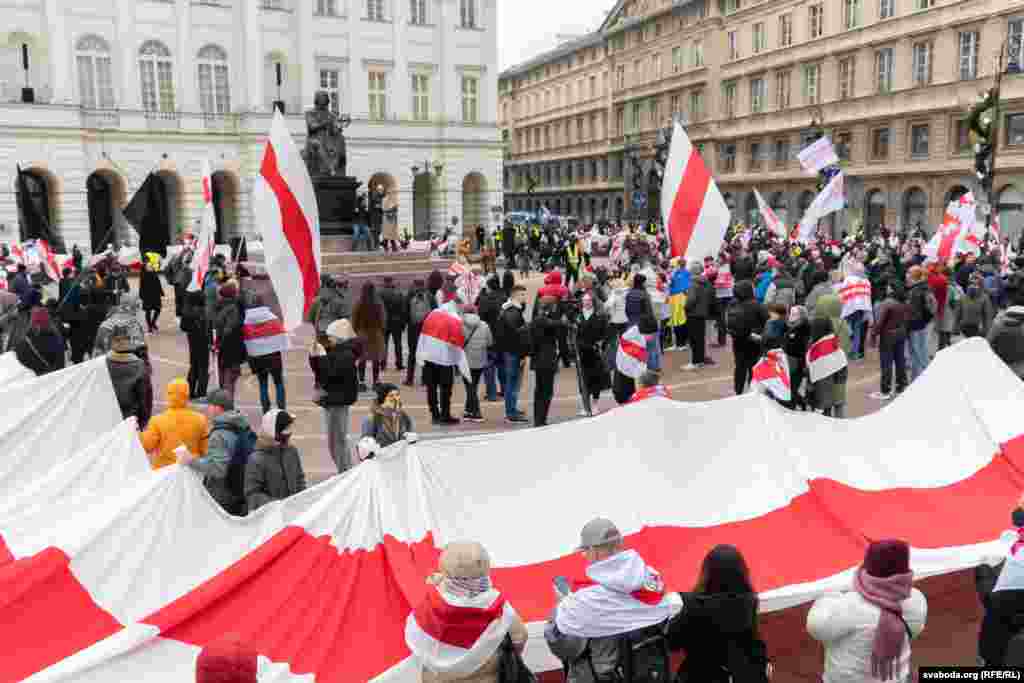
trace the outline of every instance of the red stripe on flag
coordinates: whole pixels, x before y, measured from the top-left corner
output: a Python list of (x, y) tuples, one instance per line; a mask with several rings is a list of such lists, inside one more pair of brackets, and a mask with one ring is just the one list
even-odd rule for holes
[(506, 601), (504, 597), (497, 599), (493, 605), (485, 609), (480, 609), (452, 606), (445, 602), (436, 590), (429, 590), (426, 599), (415, 609), (415, 621), (423, 631), (437, 641), (451, 646), (469, 649), (478, 641), (489, 625), (502, 617)]
[(702, 209), (705, 197), (711, 178), (710, 174), (697, 149), (693, 148), (674, 198), (669, 218), (671, 252), (673, 257), (683, 256), (691, 239)]
[(456, 317), (442, 310), (435, 310), (428, 315), (423, 324), (421, 334), (460, 348), (464, 347), (465, 341), (461, 321)]
[(808, 351), (808, 361), (810, 364), (839, 351), (839, 343), (838, 338), (834, 335), (828, 335), (812, 345)]
[(317, 266), (312, 238), (312, 229), (286, 180), (281, 175), (273, 145), (268, 142), (261, 166), (260, 173), (276, 197), (281, 213), (281, 222), (284, 233), (298, 264), (301, 276), (305, 303), (303, 313), (307, 315), (318, 290), (320, 277)]
[(253, 324), (245, 324), (243, 327), (243, 335), (245, 340), (249, 340), (262, 338), (285, 334), (285, 329), (283, 323), (279, 320), (272, 320), (261, 323)]
[(19, 681), (119, 632), (123, 626), (96, 603), (71, 570), (69, 556), (55, 548), (48, 548), (38, 553), (0, 567), (0, 603), (4, 616), (0, 621), (0, 641), (6, 645), (0, 649), (0, 681)]
[(645, 346), (642, 346), (631, 340), (623, 337), (620, 342), (620, 346), (625, 354), (637, 360), (637, 361), (646, 363), (647, 357), (647, 351)]

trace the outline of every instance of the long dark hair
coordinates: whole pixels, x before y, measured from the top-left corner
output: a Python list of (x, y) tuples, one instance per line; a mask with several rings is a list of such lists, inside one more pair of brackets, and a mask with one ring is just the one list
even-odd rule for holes
[(359, 333), (384, 329), (384, 310), (382, 305), (377, 299), (376, 290), (373, 282), (368, 281), (363, 284), (359, 298), (353, 310), (352, 322), (355, 330)]
[(441, 272), (435, 269), (428, 276), (426, 282), (426, 286), (431, 295), (436, 295), (436, 292), (442, 288), (444, 284), (444, 278)]
[(754, 594), (756, 599), (756, 592), (753, 587), (748, 566), (739, 550), (731, 545), (722, 544), (716, 546), (705, 556), (698, 581), (694, 591), (698, 593), (714, 594), (719, 593)]

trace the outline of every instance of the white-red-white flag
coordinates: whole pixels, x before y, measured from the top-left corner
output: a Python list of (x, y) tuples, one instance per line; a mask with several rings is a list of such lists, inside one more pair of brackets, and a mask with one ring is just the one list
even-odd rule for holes
[(24, 249), (21, 243), (15, 242), (10, 245), (10, 254), (15, 263), (27, 265), (25, 257)]
[(639, 330), (638, 326), (632, 326), (620, 337), (616, 359), (616, 366), (619, 372), (628, 377), (638, 380), (647, 370), (647, 339)]
[(47, 241), (39, 238), (36, 242), (36, 248), (40, 259), (41, 265), (48, 278), (56, 282), (61, 279), (61, 273), (55, 255)]
[(826, 378), (848, 366), (847, 358), (835, 334), (829, 334), (809, 346), (806, 357), (810, 379), (812, 383)]
[(305, 164), (280, 112), (275, 110), (269, 137), (253, 191), (253, 200), (257, 225), (263, 241), (265, 266), (280, 304), (286, 329), (293, 330), (301, 324), (314, 300), (320, 286), (321, 260), (319, 213), (313, 185)]
[(471, 374), (464, 348), (465, 340), (462, 323), (454, 302), (449, 302), (430, 312), (424, 320), (416, 350), (416, 364), (428, 362), (443, 366), (457, 367), (464, 378), (471, 381)]
[(842, 173), (837, 173), (823, 190), (813, 201), (805, 212), (798, 225), (798, 240), (806, 245), (810, 243), (821, 219), (834, 212), (843, 209), (846, 204), (844, 186), (844, 178)]
[(791, 388), (788, 361), (786, 354), (781, 349), (771, 349), (754, 367), (752, 373), (752, 386), (762, 388), (780, 401), (791, 401)]
[(433, 673), (462, 677), (475, 673), (494, 655), (517, 618), (515, 610), (498, 591), (493, 589), (471, 598), (458, 598), (430, 589), (425, 600), (416, 607), (407, 619), (405, 629), (405, 644), (421, 666)]
[(720, 191), (698, 151), (691, 143), (682, 126), (676, 121), (664, 174), (661, 195), (661, 209), (664, 227), (670, 246), (672, 257), (682, 257), (685, 261), (700, 260), (718, 253), (730, 223), (730, 212)]
[(959, 253), (967, 251), (970, 247), (967, 241), (968, 232), (962, 225), (956, 215), (952, 214), (947, 211), (942, 224), (922, 250), (926, 263), (933, 262), (946, 263), (952, 259)]
[(785, 240), (788, 234), (784, 224), (770, 207), (756, 188), (754, 190), (756, 199), (758, 203), (760, 213), (762, 218), (765, 222), (765, 226), (774, 234)]
[(212, 169), (208, 160), (204, 159), (202, 163), (201, 174), (203, 205), (201, 217), (201, 228), (192, 263), (193, 276), (187, 288), (188, 292), (194, 292), (202, 289), (216, 245), (216, 220), (214, 210), (212, 190)]
[(282, 321), (266, 306), (257, 306), (246, 310), (243, 328), (243, 337), (248, 357), (257, 357), (269, 355), (276, 352), (283, 352), (289, 350), (289, 340)]

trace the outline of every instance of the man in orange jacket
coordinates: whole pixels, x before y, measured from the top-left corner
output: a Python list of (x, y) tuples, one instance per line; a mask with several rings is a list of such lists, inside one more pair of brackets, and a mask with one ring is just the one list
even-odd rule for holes
[(153, 470), (177, 463), (174, 450), (183, 444), (191, 454), (198, 457), (206, 454), (208, 445), (209, 428), (207, 418), (202, 414), (187, 407), (189, 392), (188, 384), (185, 379), (177, 378), (167, 385), (168, 410), (151, 419), (147, 428), (140, 436), (142, 445), (149, 457)]

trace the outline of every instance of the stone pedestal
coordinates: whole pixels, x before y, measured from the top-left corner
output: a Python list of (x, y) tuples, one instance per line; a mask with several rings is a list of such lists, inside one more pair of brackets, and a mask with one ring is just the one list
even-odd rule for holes
[(316, 176), (312, 179), (319, 208), (321, 235), (351, 235), (356, 206), (357, 189), (362, 183), (353, 177), (325, 176)]

